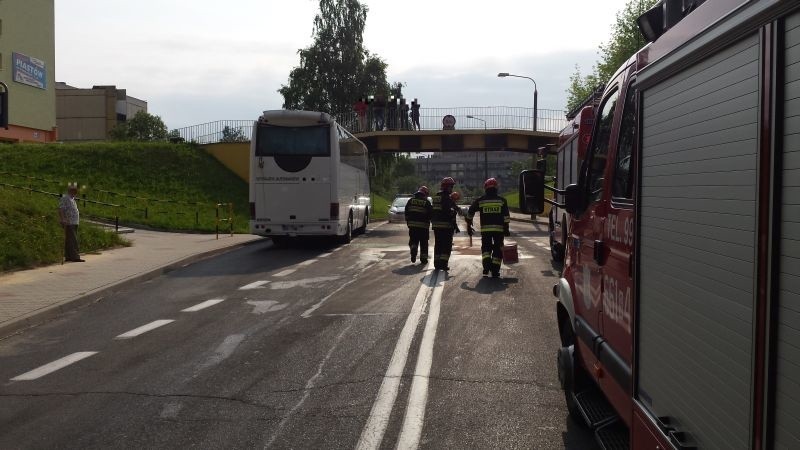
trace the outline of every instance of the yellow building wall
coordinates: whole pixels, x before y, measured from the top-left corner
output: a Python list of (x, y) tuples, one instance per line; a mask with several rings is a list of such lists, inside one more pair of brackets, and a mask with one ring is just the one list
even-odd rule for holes
[[(51, 133), (56, 126), (55, 93), (55, 47), (54, 24), (54, 0), (15, 0), (13, 1), (0, 1), (0, 78), (9, 88), (9, 125)], [(39, 88), (13, 81), (12, 53), (18, 53), (41, 60), (45, 63), (45, 89)], [(25, 136), (25, 140), (37, 140), (38, 135)]]
[(215, 158), (245, 181), (249, 183), (250, 177), (250, 142), (234, 142), (232, 143), (219, 143), (204, 145), (204, 149)]

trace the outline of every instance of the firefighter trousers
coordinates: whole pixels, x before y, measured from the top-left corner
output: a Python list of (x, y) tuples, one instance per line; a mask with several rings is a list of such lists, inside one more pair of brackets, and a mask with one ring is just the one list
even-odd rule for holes
[(481, 232), (481, 245), (482, 261), (484, 272), (489, 271), (493, 273), (499, 273), (502, 260), (502, 249), (504, 242), (504, 234), (501, 232)]
[(412, 260), (415, 260), (419, 250), (420, 259), (424, 262), (428, 260), (428, 251), (429, 231), (427, 228), (409, 227), (409, 241), (410, 253)]
[(434, 228), (434, 235), (435, 240), (434, 247), (434, 269), (448, 269), (449, 260), (452, 248), (454, 231), (452, 228), (444, 229), (438, 229)]

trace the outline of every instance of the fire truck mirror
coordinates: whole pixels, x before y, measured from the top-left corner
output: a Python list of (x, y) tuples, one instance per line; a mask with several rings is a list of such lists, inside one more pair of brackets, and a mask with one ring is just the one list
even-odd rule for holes
[(544, 158), (542, 159), (538, 159), (536, 162), (536, 170), (541, 172), (544, 174), (548, 173), (547, 172), (547, 160), (548, 159)]
[(525, 170), (520, 173), (519, 180), (519, 205), (522, 212), (528, 214), (540, 214), (544, 212), (544, 172), (536, 170)]
[(565, 189), (563, 199), (564, 197), (564, 209), (570, 214), (579, 214), (583, 207), (583, 202), (581, 194), (582, 192), (578, 184), (569, 184)]

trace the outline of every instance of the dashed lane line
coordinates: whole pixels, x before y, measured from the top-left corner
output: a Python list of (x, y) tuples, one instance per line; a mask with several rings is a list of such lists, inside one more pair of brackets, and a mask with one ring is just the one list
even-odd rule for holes
[(316, 259), (309, 259), (311, 260), (304, 261), (297, 264), (297, 266), (303, 267), (301, 266), (307, 266), (316, 262), (318, 260)]
[(200, 303), (191, 307), (181, 310), (181, 312), (195, 312), (215, 305), (224, 301), (224, 298), (218, 298), (214, 299), (211, 299)]
[(295, 272), (298, 269), (287, 269), (272, 275), (275, 277), (284, 277), (289, 275)]
[(260, 280), (247, 284), (237, 289), (240, 290), (248, 290), (257, 289), (262, 287), (271, 281), (267, 280)]
[(12, 381), (27, 381), (34, 380), (49, 374), (84, 359), (99, 353), (94, 351), (90, 351), (86, 352), (77, 352), (39, 367), (30, 371), (10, 379)]
[(134, 329), (122, 334), (114, 338), (116, 339), (130, 339), (168, 324), (174, 322), (174, 320), (157, 320), (150, 323)]

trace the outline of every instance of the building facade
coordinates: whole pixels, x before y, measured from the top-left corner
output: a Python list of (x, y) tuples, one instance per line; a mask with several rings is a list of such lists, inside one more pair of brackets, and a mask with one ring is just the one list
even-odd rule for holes
[(89, 89), (78, 88), (59, 82), (56, 86), (56, 110), (59, 139), (63, 141), (93, 141), (110, 139), (111, 130), (120, 123), (124, 122), (140, 111), (147, 112), (147, 101), (128, 96), (125, 89), (118, 89), (114, 86), (94, 86)]
[(54, 0), (0, 0), (0, 81), (8, 87), (9, 129), (0, 128), (0, 141), (23, 142), (49, 142), (57, 140), (55, 77)]
[(411, 159), (415, 165), (417, 175), (424, 180), (431, 182), (437, 181), (447, 176), (453, 177), (458, 184), (468, 189), (478, 191), (482, 190), (484, 181), (489, 177), (494, 177), (499, 181), (502, 191), (517, 190), (518, 174), (512, 173), (512, 163), (519, 161), (527, 163), (529, 168), (535, 156), (530, 154), (505, 151), (491, 151), (487, 152), (476, 151), (472, 152), (446, 152), (436, 153)]

